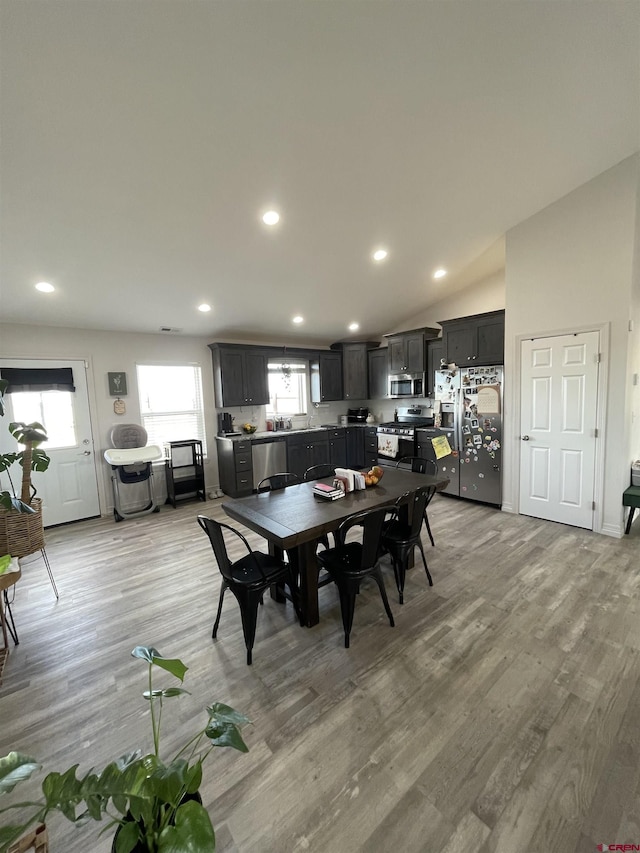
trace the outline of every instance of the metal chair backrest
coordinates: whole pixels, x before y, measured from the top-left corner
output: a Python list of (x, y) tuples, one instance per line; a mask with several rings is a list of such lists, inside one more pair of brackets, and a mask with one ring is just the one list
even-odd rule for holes
[(421, 457), (411, 456), (405, 456), (398, 460), (395, 468), (399, 468), (402, 466), (411, 465), (411, 471), (415, 473), (419, 473), (436, 475), (438, 472), (438, 468), (437, 463), (432, 460), (425, 459)]
[(228, 580), (232, 579), (231, 568), (232, 565), (227, 552), (226, 545), (223, 534), (223, 529), (225, 528), (237, 533), (234, 528), (203, 515), (197, 515), (197, 522), (207, 535), (209, 539), (221, 574)]
[(344, 543), (348, 531), (355, 526), (363, 527), (361, 561), (360, 570), (372, 568), (379, 559), (379, 548), (383, 525), (388, 508), (378, 508), (363, 511), (347, 518), (340, 526), (337, 532), (340, 541)]
[(316, 480), (332, 476), (335, 472), (335, 468), (331, 464), (326, 463), (312, 466), (306, 469), (303, 476), (304, 481)]
[(282, 472), (264, 478), (258, 483), (257, 490), (259, 492), (273, 491), (283, 489), (288, 486), (297, 484), (300, 482), (298, 477), (296, 474), (288, 472)]

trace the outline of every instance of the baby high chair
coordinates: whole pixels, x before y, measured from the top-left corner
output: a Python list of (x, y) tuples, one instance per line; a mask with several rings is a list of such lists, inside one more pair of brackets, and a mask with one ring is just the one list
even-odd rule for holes
[[(162, 448), (157, 445), (147, 445), (147, 432), (142, 426), (135, 424), (119, 424), (111, 430), (110, 438), (113, 448), (104, 451), (104, 458), (112, 468), (112, 479), (114, 498), (114, 517), (116, 522), (154, 512), (160, 512), (153, 495), (153, 462), (162, 460), (164, 456)], [(119, 489), (119, 482), (126, 484), (136, 484), (146, 482), (148, 491), (148, 503), (141, 509), (125, 511), (122, 507)]]

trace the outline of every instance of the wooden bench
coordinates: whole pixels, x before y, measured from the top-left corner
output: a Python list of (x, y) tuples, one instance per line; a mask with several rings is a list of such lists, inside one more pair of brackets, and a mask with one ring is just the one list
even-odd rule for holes
[(629, 535), (634, 514), (636, 509), (640, 508), (640, 486), (630, 486), (623, 492), (623, 506), (630, 507), (625, 533)]

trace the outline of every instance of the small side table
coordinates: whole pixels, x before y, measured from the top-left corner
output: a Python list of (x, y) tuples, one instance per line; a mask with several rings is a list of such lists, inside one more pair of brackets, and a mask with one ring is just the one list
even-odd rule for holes
[(175, 508), (178, 500), (185, 498), (196, 498), (202, 501), (206, 501), (202, 442), (198, 440), (171, 441), (165, 444), (165, 468), (167, 491), (167, 498), (165, 503), (170, 504)]
[[(21, 577), (21, 570), (18, 564), (17, 558), (13, 558), (10, 570), (0, 575), (0, 620), (2, 631), (4, 644), (3, 649), (8, 650), (8, 634), (10, 634), (15, 644), (19, 643), (11, 608), (8, 600), (7, 591), (16, 584)], [(7, 620), (7, 615), (9, 618), (9, 623)], [(15, 561), (16, 567), (13, 566)]]

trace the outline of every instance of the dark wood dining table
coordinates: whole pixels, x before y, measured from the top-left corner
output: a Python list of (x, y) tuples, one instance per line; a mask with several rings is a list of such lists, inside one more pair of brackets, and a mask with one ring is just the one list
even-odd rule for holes
[[(352, 492), (337, 500), (330, 501), (315, 497), (313, 493), (314, 481), (306, 482), (279, 490), (266, 492), (224, 502), (221, 506), (228, 516), (266, 539), (272, 552), (296, 549), (300, 576), (301, 605), (305, 624), (310, 627), (319, 622), (318, 592), (318, 567), (316, 557), (317, 540), (324, 534), (335, 531), (344, 520), (360, 511), (394, 505), (398, 498), (423, 486), (435, 486), (438, 491), (445, 488), (449, 481), (442, 476), (416, 473), (407, 469), (385, 468), (384, 476), (376, 486)], [(320, 482), (332, 482), (330, 478)]]

